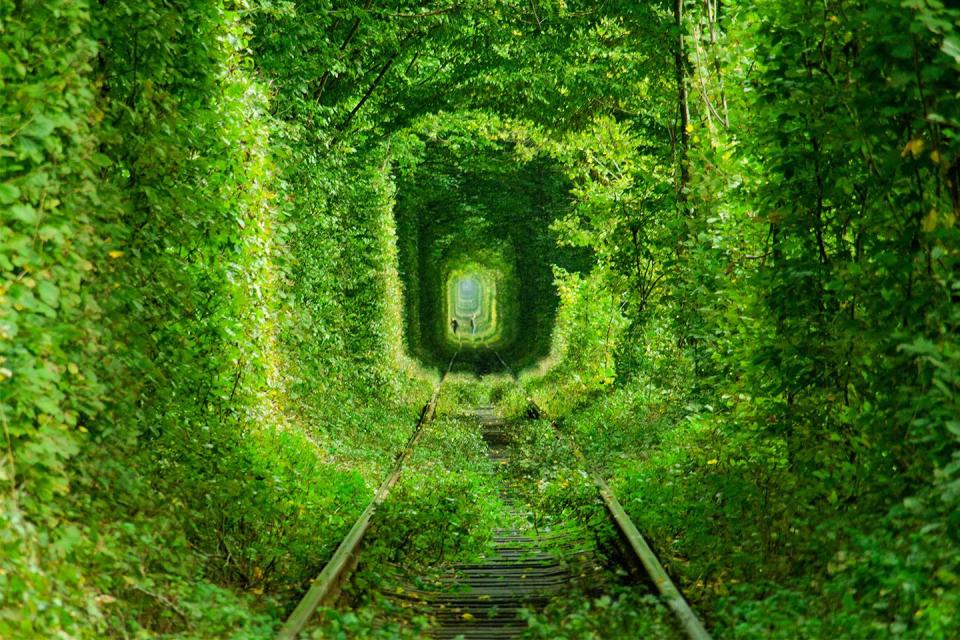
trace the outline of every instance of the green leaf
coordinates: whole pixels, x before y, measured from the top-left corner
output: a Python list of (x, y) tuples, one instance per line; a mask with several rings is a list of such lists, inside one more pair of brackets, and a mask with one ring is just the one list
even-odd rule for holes
[(55, 285), (48, 281), (43, 281), (38, 284), (36, 290), (39, 297), (42, 301), (51, 307), (56, 308), (59, 304), (59, 290)]
[(10, 204), (18, 200), (21, 194), (20, 189), (15, 185), (7, 183), (2, 183), (0, 186), (0, 204), (5, 205)]
[(946, 426), (948, 431), (958, 438), (960, 438), (960, 421), (954, 420), (946, 422)]
[(46, 138), (52, 134), (56, 127), (56, 123), (48, 117), (42, 114), (38, 114), (32, 120), (22, 131), (23, 135), (38, 139)]
[(960, 63), (960, 38), (953, 35), (948, 35), (944, 40), (941, 49), (944, 53), (951, 57), (958, 63)]
[(105, 154), (99, 153), (94, 153), (91, 159), (94, 165), (98, 167), (104, 168), (112, 166), (113, 162), (111, 158)]
[(24, 204), (17, 204), (10, 207), (10, 213), (12, 218), (26, 224), (35, 224), (39, 218), (37, 211), (32, 206)]

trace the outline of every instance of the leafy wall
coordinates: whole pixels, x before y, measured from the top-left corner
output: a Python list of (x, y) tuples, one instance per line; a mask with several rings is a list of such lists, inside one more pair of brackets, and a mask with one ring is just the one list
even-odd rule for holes
[(389, 179), (373, 168), (358, 181), (349, 162), (317, 163), (306, 122), (270, 113), (288, 106), (253, 68), (251, 6), (241, 3), (149, 2), (96, 5), (68, 2), (2, 6), (2, 74), (5, 122), (15, 124), (2, 139), (2, 268), (0, 417), (4, 430), (0, 635), (7, 637), (98, 637), (140, 632), (212, 637), (243, 627), (252, 638), (265, 636), (362, 509), (429, 392), (429, 379), (403, 358)]
[[(583, 449), (612, 476), (625, 505), (699, 604), (720, 637), (943, 637), (955, 633), (957, 493), (956, 385), (957, 191), (956, 12), (935, 3), (835, 3), (772, 2), (665, 6), (658, 23), (667, 46), (643, 91), (648, 99), (633, 118), (603, 118), (554, 149), (567, 164), (579, 205), (561, 225), (565, 241), (592, 246), (600, 266), (587, 281), (573, 280), (559, 312), (552, 369), (527, 381), (528, 389), (577, 436)], [(596, 366), (598, 353), (615, 352), (615, 377)], [(584, 152), (591, 139), (607, 141), (602, 151)], [(602, 330), (608, 312), (613, 332)]]

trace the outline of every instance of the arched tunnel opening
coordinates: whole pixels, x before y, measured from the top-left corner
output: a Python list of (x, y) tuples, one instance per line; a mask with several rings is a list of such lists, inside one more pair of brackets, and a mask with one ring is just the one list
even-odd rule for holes
[(437, 137), (426, 141), (419, 163), (399, 175), (395, 213), (397, 225), (400, 273), (404, 286), (407, 347), (411, 355), (428, 366), (445, 367), (455, 356), (454, 369), (481, 373), (528, 368), (548, 354), (558, 301), (554, 280), (554, 265), (569, 271), (589, 270), (592, 256), (581, 249), (559, 246), (552, 225), (571, 208), (570, 183), (555, 161), (547, 157), (522, 158), (511, 143), (486, 140), (451, 141)]
[(446, 336), (447, 342), (458, 347), (466, 345), (470, 348), (476, 348), (484, 346), (495, 348), (502, 340), (504, 333), (504, 321), (498, 312), (497, 281), (501, 279), (499, 272), (492, 270), (481, 264), (470, 264), (452, 271), (446, 279), (445, 298), (447, 315), (450, 319)]

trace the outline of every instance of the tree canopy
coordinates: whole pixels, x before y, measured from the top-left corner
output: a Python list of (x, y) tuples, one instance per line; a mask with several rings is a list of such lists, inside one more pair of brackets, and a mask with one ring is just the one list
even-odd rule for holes
[[(518, 373), (522, 390), (489, 384), (503, 411), (519, 414), (528, 394), (548, 411), (590, 467), (601, 470), (718, 638), (947, 638), (960, 635), (960, 87), (960, 10), (940, 0), (701, 0), (382, 0), (49, 0), (0, 2), (0, 637), (269, 637), (366, 504), (404, 443), (443, 366), (457, 350), (447, 338), (447, 275), (469, 264), (496, 274), (502, 337), (496, 359), (480, 347), (462, 357), (465, 371)], [(487, 526), (469, 498), (488, 500), (476, 477), (454, 478), (434, 470), (464, 522)], [(431, 522), (443, 522), (440, 492), (405, 490)], [(546, 469), (543, 495), (564, 494), (572, 478)], [(447, 466), (468, 468), (472, 450)]]

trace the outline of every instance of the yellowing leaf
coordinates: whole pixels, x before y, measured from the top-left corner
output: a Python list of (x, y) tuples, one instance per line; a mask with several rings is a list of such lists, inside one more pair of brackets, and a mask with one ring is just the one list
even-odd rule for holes
[(920, 138), (910, 140), (905, 146), (900, 157), (905, 157), (909, 154), (915, 158), (918, 157), (923, 150), (925, 146), (924, 140)]
[(116, 250), (112, 250), (108, 252), (108, 256), (113, 259), (117, 259), (123, 256), (125, 252)]
[(935, 230), (937, 226), (939, 215), (936, 209), (931, 209), (927, 215), (922, 219), (922, 228), (924, 232), (931, 232)]
[(709, 465), (714, 465), (718, 464), (718, 459), (711, 459), (707, 461), (708, 466)]
[(930, 158), (933, 163), (939, 165), (941, 160), (941, 156), (937, 150), (933, 150), (930, 154)]

